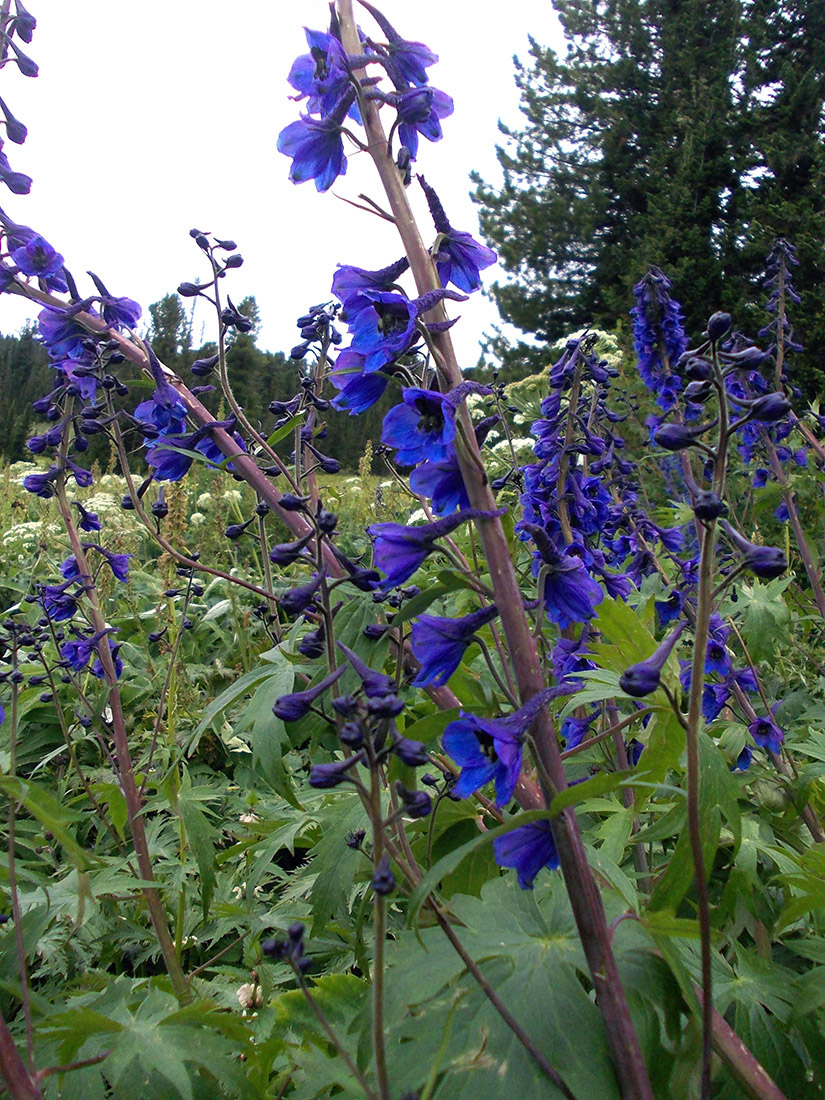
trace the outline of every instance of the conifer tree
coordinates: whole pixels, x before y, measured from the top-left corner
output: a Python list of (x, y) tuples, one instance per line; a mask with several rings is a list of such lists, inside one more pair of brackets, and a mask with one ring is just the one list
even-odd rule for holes
[[(492, 288), (503, 318), (544, 343), (588, 323), (611, 329), (632, 305), (631, 287), (652, 263), (666, 270), (683, 305), (690, 331), (699, 333), (709, 312), (722, 306), (744, 321), (763, 304), (758, 281), (774, 237), (797, 238), (802, 263), (796, 278), (800, 286), (820, 287), (823, 264), (823, 110), (825, 83), (825, 7), (813, 0), (726, 0), (710, 5), (699, 0), (559, 0), (556, 6), (568, 41), (564, 57), (531, 40), (531, 64), (515, 68), (525, 122), (520, 129), (502, 128), (508, 142), (498, 151), (505, 179), (499, 188), (475, 179), (483, 229), (512, 279)], [(823, 308), (804, 295), (796, 326), (811, 356), (822, 350)], [(507, 364), (534, 369), (545, 353), (496, 342)]]

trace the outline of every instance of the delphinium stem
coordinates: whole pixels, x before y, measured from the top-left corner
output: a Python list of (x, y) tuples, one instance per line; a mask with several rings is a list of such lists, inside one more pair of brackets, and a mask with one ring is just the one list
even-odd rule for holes
[[(118, 778), (124, 796), (131, 833), (141, 878), (146, 881), (154, 881), (154, 873), (144, 826), (141, 801), (136, 785), (120, 692), (110, 647), (107, 641), (106, 624), (94, 586), (89, 584), (86, 595), (89, 614), (95, 633), (100, 634), (104, 642), (97, 649), (105, 675), (116, 756)], [(153, 886), (142, 889), (161, 952), (175, 995), (181, 1003), (187, 1003), (191, 998), (184, 973), (170, 933), (159, 889)], [(83, 546), (74, 523), (74, 519), (66, 494), (64, 474), (56, 479), (56, 492), (59, 508), (81, 576), (90, 582), (91, 574)]]
[[(377, 889), (374, 893), (374, 946), (372, 976), (372, 1038), (379, 1100), (390, 1100), (384, 1030), (384, 985), (386, 922), (386, 899)], [(384, 855), (385, 845), (385, 835), (381, 809), (381, 794), (382, 780), (380, 767), (373, 762), (371, 769), (370, 804), (373, 850), (373, 867), (377, 870)]]
[[(21, 996), (25, 1025), (28, 1066), (29, 1074), (33, 1076), (35, 1071), (33, 1031), (26, 951), (22, 916), (17, 885), (15, 852), (16, 840), (15, 828), (16, 820), (16, 806), (14, 796), (9, 801), (8, 836), (8, 852), (7, 850), (9, 892), (11, 897), (21, 991)], [(19, 713), (18, 684), (12, 680), (12, 706), (9, 757), (9, 775), (16, 776), (16, 763)], [(16, 671), (18, 647), (16, 637), (13, 646), (13, 666)]]
[(8, 1090), (11, 1100), (42, 1100), (42, 1092), (36, 1080), (32, 1079), (20, 1055), (13, 1038), (4, 1019), (0, 1015), (0, 1068)]
[[(625, 1100), (653, 1100), (653, 1094), (613, 954), (601, 896), (588, 864), (574, 812), (565, 809), (553, 822), (553, 831), (562, 870), (604, 1022), (618, 1080)], [(536, 646), (530, 631), (503, 527), (497, 518), (478, 520), (478, 527), (521, 699), (523, 703), (545, 688), (545, 680)], [(369, 151), (382, 183), (420, 295), (439, 287), (435, 269), (412, 212), (401, 176), (388, 152), (386, 138), (375, 101), (365, 101), (361, 107)], [(458, 413), (468, 457), (456, 452), (471, 507), (483, 511), (495, 511), (496, 503), (486, 477), (468, 413), (464, 405)], [(554, 786), (545, 797), (567, 786), (556, 733), (549, 715), (542, 709), (533, 728), (543, 768)], [(448, 331), (432, 334), (447, 385), (458, 386), (463, 378)], [(338, 11), (345, 53), (357, 57), (361, 51), (351, 0), (339, 0)], [(433, 311), (441, 320), (445, 311)]]
[(714, 522), (705, 525), (701, 543), (698, 592), (691, 677), (691, 688), (686, 732), (687, 748), (687, 809), (689, 834), (694, 866), (700, 934), (702, 978), (702, 1058), (701, 1091), (702, 1100), (710, 1100), (710, 1065), (712, 1034), (712, 979), (710, 941), (709, 902), (701, 831), (700, 794), (699, 738), (702, 725), (702, 702), (706, 656), (712, 600), (714, 553)]

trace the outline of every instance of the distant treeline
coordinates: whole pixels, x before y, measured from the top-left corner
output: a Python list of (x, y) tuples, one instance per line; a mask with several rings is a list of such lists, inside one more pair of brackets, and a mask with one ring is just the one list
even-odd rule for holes
[[(0, 455), (7, 463), (31, 457), (26, 447), (26, 439), (46, 423), (33, 410), (32, 403), (50, 391), (54, 383), (54, 372), (36, 336), (36, 326), (30, 326), (17, 335), (0, 335)], [(233, 392), (253, 424), (267, 432), (275, 422), (268, 408), (271, 401), (291, 399), (300, 389), (302, 363), (277, 352), (262, 351), (256, 344), (260, 322), (255, 298), (249, 296), (238, 307), (254, 324), (249, 334), (233, 334), (227, 347), (227, 369)], [(194, 361), (214, 354), (217, 347), (213, 343), (192, 347), (190, 322), (180, 298), (172, 293), (149, 307), (150, 321), (149, 339), (161, 362), (177, 372), (190, 385), (201, 385), (210, 380), (191, 376), (189, 368)], [(356, 472), (367, 440), (380, 437), (380, 424), (387, 409), (398, 398), (391, 389), (380, 403), (356, 418), (332, 409), (323, 414), (327, 435), (317, 443), (320, 450), (338, 460), (344, 470)], [(87, 456), (106, 466), (111, 461), (110, 444), (106, 438), (93, 437)], [(135, 392), (135, 405), (145, 397), (144, 392)], [(286, 441), (278, 450), (286, 455), (290, 445)], [(205, 395), (207, 405), (218, 396)]]

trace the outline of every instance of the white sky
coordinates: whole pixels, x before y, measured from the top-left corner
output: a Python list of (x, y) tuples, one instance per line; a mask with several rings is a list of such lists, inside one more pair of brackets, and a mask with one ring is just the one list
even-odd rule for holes
[[(41, 67), (37, 79), (26, 79), (10, 64), (0, 74), (0, 95), (30, 131), (25, 146), (5, 145), (13, 168), (34, 177), (30, 196), (14, 196), (3, 186), (0, 203), (13, 220), (34, 227), (63, 254), (83, 293), (93, 291), (83, 272), (93, 269), (114, 294), (131, 296), (146, 308), (184, 280), (207, 279), (207, 267), (187, 232), (194, 226), (237, 241), (245, 266), (228, 274), (221, 287), (238, 303), (247, 293), (256, 295), (263, 322), (260, 346), (286, 352), (298, 338), (294, 319), (310, 305), (327, 299), (336, 263), (383, 267), (402, 254), (391, 226), (315, 189), (313, 182), (296, 186), (287, 180), (290, 161), (275, 150), (277, 134), (300, 114), (301, 105), (290, 101), (286, 76), (296, 55), (307, 52), (302, 26), (327, 29), (328, 7), (318, 0), (142, 0), (138, 5), (116, 0), (32, 0), (27, 6), (39, 22), (31, 45), (22, 47)], [(544, 44), (559, 44), (563, 37), (549, 0), (512, 0), (486, 8), (467, 0), (385, 0), (376, 4), (404, 37), (425, 42), (442, 59), (429, 70), (431, 84), (454, 97), (455, 113), (443, 122), (444, 141), (434, 144), (422, 140), (417, 166), (437, 190), (454, 227), (477, 233), (477, 211), (469, 199), (469, 171), (478, 169), (486, 180), (500, 178), (495, 153), (498, 119), (519, 122), (512, 56), (528, 57), (528, 33)], [(466, 367), (476, 364), (478, 335), (498, 318), (494, 306), (477, 295), (458, 309), (463, 319), (452, 331)], [(382, 195), (365, 156), (357, 155), (331, 190), (352, 199), (362, 190), (381, 202)], [(5, 294), (0, 297), (0, 332), (14, 332), (36, 309)], [(195, 325), (195, 344), (214, 335), (205, 310)], [(428, 235), (430, 219), (414, 183), (412, 190)], [(380, 36), (365, 11), (362, 25)]]

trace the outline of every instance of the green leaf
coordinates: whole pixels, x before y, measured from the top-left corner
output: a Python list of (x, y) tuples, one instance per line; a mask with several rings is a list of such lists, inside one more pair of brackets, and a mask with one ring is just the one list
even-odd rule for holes
[(460, 715), (459, 707), (442, 711), (438, 711), (421, 719), (406, 727), (403, 732), (405, 737), (427, 743), (440, 737), (450, 722), (456, 720)]
[(207, 921), (209, 908), (217, 882), (215, 870), (215, 845), (220, 833), (210, 822), (194, 797), (188, 770), (184, 769), (175, 807), (180, 814), (188, 841), (195, 856), (199, 873), (203, 919)]
[(22, 804), (54, 837), (78, 869), (87, 870), (94, 865), (94, 861), (86, 850), (75, 838), (69, 828), (70, 824), (78, 820), (78, 816), (70, 811), (41, 786), (12, 775), (0, 775), (0, 792), (10, 799)]
[(268, 446), (272, 447), (286, 438), (294, 434), (296, 427), (300, 427), (306, 416), (306, 410), (301, 410), (291, 419), (273, 432), (267, 440)]

